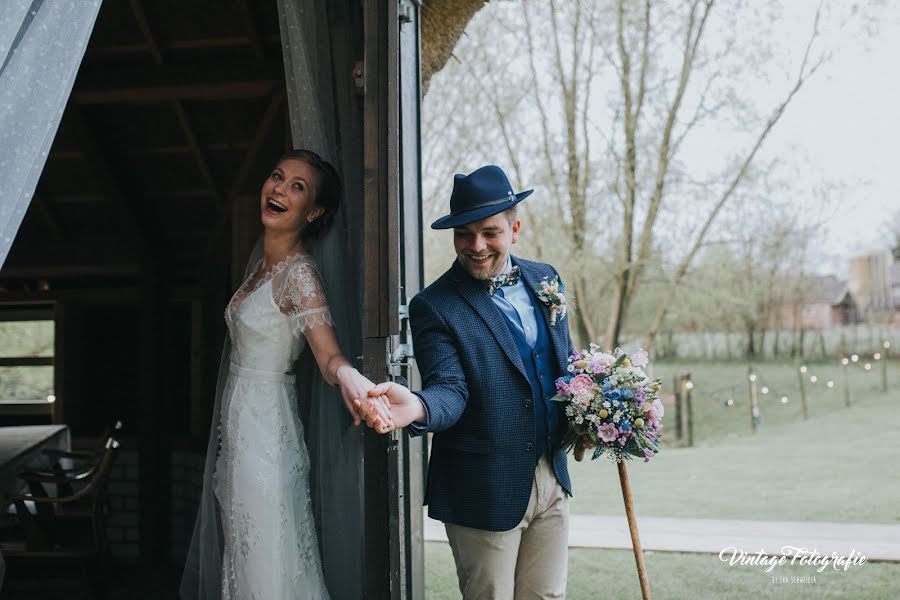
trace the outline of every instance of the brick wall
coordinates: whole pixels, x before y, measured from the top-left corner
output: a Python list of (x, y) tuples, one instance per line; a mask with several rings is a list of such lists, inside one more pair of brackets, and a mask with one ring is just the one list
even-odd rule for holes
[[(136, 559), (139, 554), (139, 535), (138, 514), (140, 498), (138, 493), (139, 457), (136, 450), (122, 449), (111, 473), (108, 494), (111, 511), (107, 520), (107, 531), (113, 556), (120, 559)], [(171, 552), (173, 561), (180, 564), (186, 555), (192, 533), (201, 491), (204, 464), (202, 455), (197, 452), (177, 450), (172, 452), (171, 473)]]
[(107, 520), (107, 533), (113, 555), (118, 558), (137, 558), (139, 549), (138, 508), (139, 504), (138, 489), (139, 457), (136, 450), (123, 448), (119, 453), (110, 475), (108, 494), (111, 511)]
[(202, 480), (204, 465), (204, 456), (197, 452), (181, 451), (173, 451), (171, 471), (172, 484), (171, 495), (172, 518), (171, 543), (173, 561), (177, 563), (183, 562), (189, 546), (199, 503), (202, 487)]

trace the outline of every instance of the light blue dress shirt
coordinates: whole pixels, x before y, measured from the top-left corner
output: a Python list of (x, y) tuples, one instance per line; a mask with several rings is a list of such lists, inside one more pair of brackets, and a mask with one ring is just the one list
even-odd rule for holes
[[(525, 286), (524, 280), (520, 277), (516, 285), (500, 287), (490, 298), (524, 336), (529, 346), (534, 347), (537, 339), (537, 317), (531, 297)], [(508, 273), (512, 267), (509, 257), (503, 273)]]

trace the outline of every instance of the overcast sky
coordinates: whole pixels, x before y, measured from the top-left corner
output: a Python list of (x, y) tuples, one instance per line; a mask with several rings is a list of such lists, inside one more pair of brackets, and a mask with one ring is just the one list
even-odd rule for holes
[[(892, 0), (880, 9), (882, 18), (878, 19), (876, 36), (868, 38), (846, 38), (836, 45), (833, 57), (797, 96), (768, 141), (762, 157), (779, 155), (796, 158), (811, 185), (826, 179), (840, 184), (837, 206), (826, 213), (827, 246), (823, 247), (823, 269), (842, 276), (846, 275), (846, 256), (888, 249), (887, 223), (900, 209), (900, 56), (900, 3)], [(797, 41), (805, 41), (816, 2), (801, 0), (797, 5), (797, 21), (782, 26), (795, 28)]]

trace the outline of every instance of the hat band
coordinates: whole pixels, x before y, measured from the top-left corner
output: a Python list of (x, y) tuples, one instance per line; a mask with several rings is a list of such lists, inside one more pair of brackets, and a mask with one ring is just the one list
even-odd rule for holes
[(486, 207), (498, 205), (507, 202), (512, 202), (516, 200), (516, 195), (511, 192), (505, 197), (497, 200), (481, 203), (476, 206), (459, 211), (452, 211), (451, 216), (468, 212), (478, 209)]

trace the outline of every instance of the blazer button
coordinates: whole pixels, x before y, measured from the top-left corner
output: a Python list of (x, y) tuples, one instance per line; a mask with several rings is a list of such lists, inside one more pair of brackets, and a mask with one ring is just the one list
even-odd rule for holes
[(525, 447), (527, 452), (532, 452), (533, 450), (533, 444), (529, 443), (527, 443)]
[(526, 408), (530, 408), (532, 405), (532, 401), (527, 399), (523, 402), (523, 406)]

